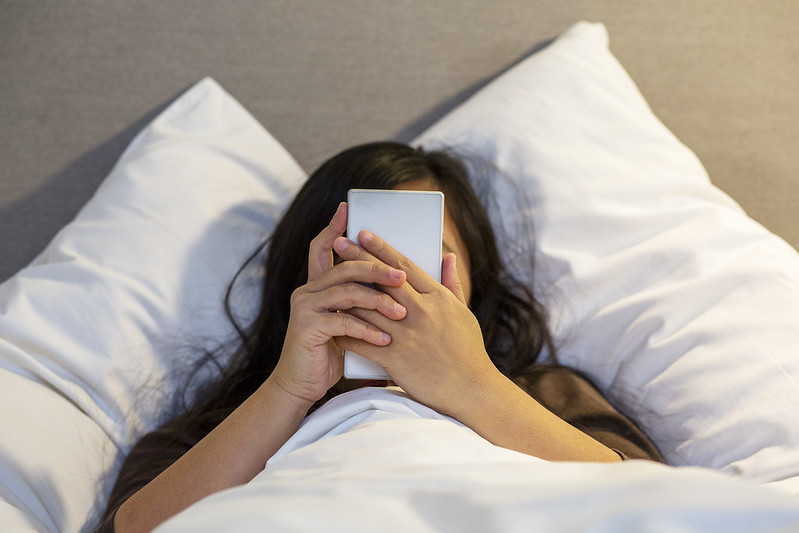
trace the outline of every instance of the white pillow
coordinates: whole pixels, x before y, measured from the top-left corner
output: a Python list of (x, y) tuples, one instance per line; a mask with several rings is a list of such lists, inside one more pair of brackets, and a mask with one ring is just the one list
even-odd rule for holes
[[(609, 51), (606, 29), (600, 24), (579, 23), (545, 49), (509, 70), (417, 139), (424, 145), (454, 144), (485, 157), (501, 169), (513, 183), (500, 187), (501, 210), (493, 216), (503, 218), (517, 239), (522, 222), (532, 217), (535, 226), (537, 270), (535, 281), (550, 311), (561, 363), (586, 371), (617, 406), (637, 420), (672, 465), (702, 465), (766, 482), (799, 476), (799, 355), (799, 257), (795, 250), (745, 215), (732, 200), (711, 184), (698, 159), (654, 116), (631, 79)], [(516, 203), (514, 186), (528, 195), (528, 205)], [(505, 249), (516, 250), (518, 242), (508, 241)]]
[[(198, 346), (212, 346), (233, 334), (222, 309), (223, 292), (238, 268), (269, 232), (306, 177), (298, 165), (268, 132), (213, 80), (205, 79), (186, 92), (136, 137), (92, 199), (31, 265), (0, 286), (0, 392), (4, 429), (0, 438), (0, 523), (26, 523), (38, 529), (76, 531), (105, 487), (98, 482), (120, 452), (126, 452), (141, 432), (155, 425), (157, 412), (170, 401), (156, 392), (180, 380)], [(258, 280), (251, 279), (249, 300), (241, 300), (246, 309), (254, 310)]]

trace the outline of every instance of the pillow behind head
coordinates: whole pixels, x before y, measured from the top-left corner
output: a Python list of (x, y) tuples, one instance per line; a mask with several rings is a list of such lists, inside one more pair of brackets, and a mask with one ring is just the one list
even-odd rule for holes
[[(171, 400), (164, 390), (177, 391), (200, 350), (216, 347), (234, 334), (221, 305), (226, 287), (244, 261), (268, 235), (306, 176), (297, 164), (268, 132), (213, 80), (205, 79), (186, 92), (135, 138), (91, 200), (30, 265), (0, 286), (0, 395), (12, 394), (19, 409), (4, 413), (5, 430), (0, 440), (0, 494), (10, 505), (0, 504), (0, 517), (25, 516), (40, 529), (78, 530), (96, 498), (97, 480), (119, 450), (126, 451), (142, 432), (152, 428)], [(237, 305), (245, 319), (256, 309), (260, 279), (244, 277)]]
[[(609, 51), (606, 29), (600, 24), (579, 23), (548, 47), (509, 70), (423, 134), (416, 142), (427, 145), (455, 145), (488, 159), (508, 177), (510, 185), (497, 182), (500, 207), (492, 216), (517, 238), (525, 220), (535, 221), (537, 266), (534, 282), (549, 309), (560, 362), (587, 372), (617, 406), (637, 420), (671, 464), (704, 466), (734, 472), (761, 482), (799, 476), (799, 428), (794, 411), (799, 399), (799, 256), (792, 248), (745, 215), (738, 205), (710, 183), (698, 159), (654, 116), (632, 80)], [(512, 240), (503, 244), (509, 257), (520, 245)], [(526, 195), (527, 203), (516, 202), (519, 192)]]

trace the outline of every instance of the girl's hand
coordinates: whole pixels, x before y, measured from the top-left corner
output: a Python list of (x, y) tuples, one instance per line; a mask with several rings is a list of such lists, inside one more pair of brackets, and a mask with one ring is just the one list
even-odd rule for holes
[(388, 294), (362, 284), (374, 284), (394, 288), (404, 285), (406, 274), (381, 262), (371, 261), (348, 261), (335, 265), (332, 250), (334, 242), (343, 235), (346, 228), (347, 212), (346, 203), (341, 203), (330, 223), (310, 244), (308, 282), (292, 293), (290, 319), (280, 359), (271, 378), (280, 388), (309, 405), (321, 398), (331, 386), (341, 378), (343, 365), (342, 348), (333, 338), (353, 338), (367, 346), (388, 346), (393, 339), (383, 328), (346, 311), (358, 308), (373, 313), (389, 323), (405, 318), (406, 310)]
[(390, 266), (407, 273), (407, 282), (399, 286), (384, 287), (384, 291), (407, 309), (407, 315), (401, 320), (391, 320), (370, 309), (350, 309), (349, 313), (391, 335), (392, 343), (385, 345), (367, 342), (352, 336), (335, 339), (339, 347), (352, 350), (381, 364), (396, 383), (415, 399), (441, 412), (458, 417), (459, 397), (477, 385), (498, 377), (499, 373), (486, 353), (479, 323), (468, 308), (457, 273), (454, 254), (446, 254), (442, 264), (442, 283), (438, 283), (420, 268), (369, 231), (362, 231), (359, 235), (360, 247), (348, 239), (340, 238), (334, 242), (336, 252), (345, 260), (358, 262), (369, 261)]

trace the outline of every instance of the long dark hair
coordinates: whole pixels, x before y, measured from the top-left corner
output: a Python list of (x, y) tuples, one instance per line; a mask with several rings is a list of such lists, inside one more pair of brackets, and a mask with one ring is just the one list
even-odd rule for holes
[[(377, 142), (350, 148), (328, 160), (309, 177), (269, 239), (263, 270), (262, 295), (258, 315), (250, 325), (238, 324), (231, 302), (232, 282), (226, 300), (226, 310), (240, 337), (240, 346), (218, 379), (193, 397), (198, 399), (161, 428), (160, 449), (140, 450), (124, 464), (112, 492), (105, 516), (106, 523), (126, 499), (175, 460), (174, 450), (163, 449), (171, 443), (184, 450), (200, 440), (233, 411), (265, 381), (277, 365), (288, 324), (291, 293), (307, 281), (309, 243), (329, 222), (339, 203), (346, 200), (347, 191), (352, 188), (392, 189), (405, 182), (430, 178), (445, 194), (446, 206), (465, 243), (470, 261), (472, 294), (469, 306), (480, 323), (488, 354), (501, 372), (512, 378), (530, 372), (544, 347), (554, 353), (542, 306), (535, 300), (531, 289), (511, 276), (503, 264), (489, 217), (470, 183), (468, 168), (460, 158), (445, 150), (429, 151), (394, 142)], [(262, 255), (256, 251), (251, 260)]]

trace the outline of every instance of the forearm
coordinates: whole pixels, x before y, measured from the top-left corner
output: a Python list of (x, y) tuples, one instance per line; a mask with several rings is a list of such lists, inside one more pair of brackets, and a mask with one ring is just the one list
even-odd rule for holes
[(503, 447), (552, 461), (580, 461), (611, 462), (621, 460), (618, 454), (555, 415), (549, 411), (497, 370), (478, 380), (468, 393), (464, 395), (454, 416), (463, 423), (494, 444)]
[(159, 524), (204, 497), (224, 489), (246, 483), (264, 468), (265, 463), (296, 431), (310, 406), (285, 392), (270, 379), (216, 428), (177, 461), (123, 504), (115, 515), (115, 530), (119, 532), (151, 530)]

